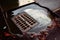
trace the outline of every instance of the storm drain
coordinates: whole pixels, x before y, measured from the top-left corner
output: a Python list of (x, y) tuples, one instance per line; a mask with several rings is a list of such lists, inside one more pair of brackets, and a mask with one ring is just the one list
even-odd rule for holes
[(24, 13), (20, 13), (12, 18), (13, 21), (21, 30), (26, 31), (30, 29), (36, 25), (37, 23), (37, 21), (29, 15), (27, 13), (23, 12)]

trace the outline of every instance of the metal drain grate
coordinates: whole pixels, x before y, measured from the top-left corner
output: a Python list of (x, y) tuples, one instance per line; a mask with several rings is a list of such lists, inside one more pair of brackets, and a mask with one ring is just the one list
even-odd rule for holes
[(37, 23), (37, 21), (29, 15), (27, 13), (23, 12), (22, 14), (19, 14), (13, 17), (12, 19), (13, 21), (21, 30), (26, 31), (30, 29), (36, 25)]

